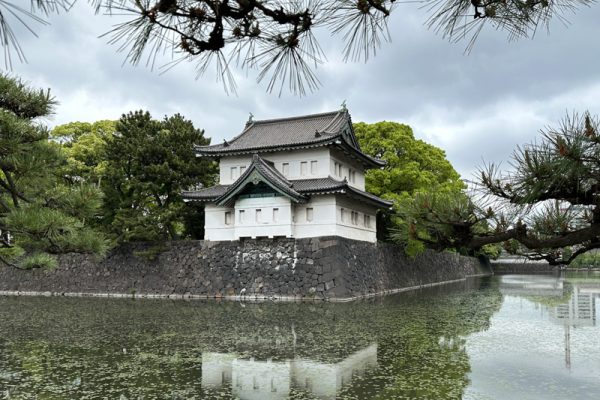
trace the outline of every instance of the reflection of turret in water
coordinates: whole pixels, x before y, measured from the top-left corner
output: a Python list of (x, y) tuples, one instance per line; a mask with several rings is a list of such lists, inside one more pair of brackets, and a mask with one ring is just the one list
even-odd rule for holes
[(595, 301), (596, 295), (592, 292), (584, 290), (577, 285), (573, 285), (573, 292), (568, 302), (556, 306), (550, 309), (551, 320), (556, 323), (563, 324), (571, 327), (594, 326), (596, 325), (596, 312)]
[(335, 363), (326, 363), (298, 357), (290, 360), (282, 361), (246, 359), (238, 358), (235, 354), (213, 353), (202, 353), (202, 387), (207, 388), (217, 388), (231, 384), (232, 393), (235, 397), (246, 400), (269, 400), (284, 399), (288, 397), (292, 389), (304, 391), (323, 399), (335, 399), (338, 392), (356, 377), (362, 375), (366, 372), (377, 367), (377, 345), (373, 344), (363, 349), (358, 351)]

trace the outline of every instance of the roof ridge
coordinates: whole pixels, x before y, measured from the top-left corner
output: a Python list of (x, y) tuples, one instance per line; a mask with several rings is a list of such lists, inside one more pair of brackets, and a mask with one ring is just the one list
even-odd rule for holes
[(345, 114), (349, 114), (347, 111), (342, 110), (338, 111), (336, 115), (325, 127), (321, 129), (321, 132), (335, 134), (339, 132), (327, 132), (327, 128), (328, 129), (334, 125), (334, 123), (337, 123), (338, 119)]
[(267, 160), (259, 156), (258, 153), (253, 153), (253, 164), (255, 159), (269, 169), (271, 173), (272, 173), (287, 184), (290, 187), (292, 187), (292, 184), (290, 180), (286, 177), (274, 166), (274, 162)]
[(309, 114), (298, 116), (294, 116), (278, 118), (259, 120), (254, 120), (252, 124), (265, 124), (269, 123), (282, 122), (292, 120), (296, 120), (309, 119), (313, 118), (322, 117), (328, 115), (338, 114), (343, 111), (337, 110), (336, 111), (332, 111), (319, 113)]

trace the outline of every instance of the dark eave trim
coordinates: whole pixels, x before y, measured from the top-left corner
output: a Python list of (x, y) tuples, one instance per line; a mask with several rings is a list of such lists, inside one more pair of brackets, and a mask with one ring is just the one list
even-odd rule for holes
[(325, 146), (334, 142), (340, 138), (340, 134), (335, 136), (326, 136), (317, 141), (305, 143), (291, 144), (284, 146), (277, 145), (247, 148), (235, 150), (223, 149), (212, 151), (202, 151), (203, 145), (195, 148), (197, 158), (198, 157), (215, 157), (219, 158), (223, 156), (232, 156), (246, 154), (251, 154), (259, 152), (272, 152), (292, 150), (297, 149), (312, 148)]

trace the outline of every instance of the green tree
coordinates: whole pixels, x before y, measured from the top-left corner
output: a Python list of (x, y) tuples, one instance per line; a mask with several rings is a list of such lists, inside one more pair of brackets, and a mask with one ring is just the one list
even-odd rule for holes
[(48, 131), (38, 120), (52, 113), (55, 102), (48, 91), (31, 89), (19, 80), (0, 74), (0, 165), (0, 259), (7, 264), (23, 267), (35, 267), (55, 264), (55, 259), (49, 254), (74, 251), (79, 252), (104, 253), (108, 248), (108, 243), (102, 235), (92, 230), (86, 222), (98, 215), (101, 204), (101, 193), (97, 188), (83, 183), (74, 184), (64, 179), (61, 172), (67, 161), (59, 146), (48, 140)]
[(51, 138), (61, 144), (64, 152), (67, 157), (67, 163), (65, 175), (69, 177), (74, 181), (81, 180), (91, 183), (100, 184), (101, 180), (106, 168), (106, 151), (107, 141), (111, 140), (116, 130), (116, 121), (104, 120), (92, 123), (82, 122), (74, 122), (57, 126), (50, 133)]
[[(525, 255), (530, 258), (547, 260), (551, 264), (568, 264), (587, 251), (600, 247), (600, 137), (599, 133), (600, 121), (587, 112), (581, 115), (567, 116), (556, 128), (550, 127), (542, 131), (542, 138), (539, 142), (521, 147), (516, 150), (511, 161), (513, 171), (503, 172), (494, 164), (483, 167), (477, 185), (479, 197), (458, 203), (432, 194), (405, 211), (405, 216), (414, 225), (413, 236), (439, 249), (460, 246), (476, 250), (490, 244), (503, 243), (507, 251)], [(493, 228), (481, 232), (482, 223)]]
[(185, 220), (191, 218), (185, 215), (189, 212), (181, 197), (182, 191), (191, 187), (201, 185), (209, 186), (215, 182), (216, 166), (213, 162), (198, 160), (195, 156), (194, 146), (210, 144), (210, 139), (204, 137), (204, 131), (195, 128), (192, 122), (177, 114), (159, 121), (153, 119), (148, 112), (136, 111), (122, 116), (116, 125), (116, 135), (106, 145), (106, 168), (102, 185), (105, 196), (105, 223), (109, 230), (119, 241), (148, 240), (153, 241), (175, 239), (186, 233), (192, 236), (193, 232), (185, 232)]
[[(369, 170), (366, 175), (366, 187), (368, 191), (386, 199), (394, 201), (394, 207), (396, 211), (406, 208), (423, 192), (432, 192), (452, 194), (460, 194), (465, 186), (459, 175), (446, 158), (444, 151), (421, 140), (415, 138), (412, 129), (407, 125), (394, 122), (383, 121), (374, 124), (360, 123), (354, 124), (354, 129), (362, 150), (369, 155), (385, 160), (388, 164), (382, 169)], [(383, 239), (389, 234), (388, 229), (393, 226), (398, 227), (407, 224), (400, 218), (392, 218), (392, 214), (383, 214), (379, 217), (380, 227), (379, 232)]]

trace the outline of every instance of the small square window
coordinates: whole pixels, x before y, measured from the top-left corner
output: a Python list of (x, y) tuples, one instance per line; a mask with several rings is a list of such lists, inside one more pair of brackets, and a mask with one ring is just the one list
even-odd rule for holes
[(313, 213), (313, 208), (306, 208), (306, 218), (307, 222), (311, 222), (313, 221), (313, 217), (314, 211)]

